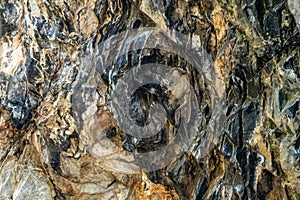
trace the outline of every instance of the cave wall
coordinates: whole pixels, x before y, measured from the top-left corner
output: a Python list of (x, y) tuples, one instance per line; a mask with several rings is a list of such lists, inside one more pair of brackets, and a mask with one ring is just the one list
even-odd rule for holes
[[(299, 101), (300, 64), (299, 3), (295, 0), (251, 0), (101, 0), (82, 1), (68, 0), (63, 1), (31, 0), (6, 0), (0, 2), (0, 174), (0, 199), (219, 199), (300, 199), (300, 172)], [(99, 45), (114, 35), (133, 29), (151, 27), (163, 30), (174, 30), (196, 40), (210, 56), (214, 65), (221, 75), (224, 90), (225, 114), (221, 132), (216, 141), (204, 156), (197, 157), (197, 152), (214, 136), (210, 135), (203, 136), (198, 133), (199, 140), (195, 140), (192, 148), (180, 155), (171, 163), (163, 168), (152, 171), (144, 171), (134, 164), (131, 152), (134, 144), (146, 151), (153, 147), (145, 141), (135, 144), (133, 139), (124, 133), (117, 123), (109, 107), (112, 84), (106, 72), (103, 77), (94, 69), (92, 60)], [(76, 87), (83, 84), (92, 85), (90, 93), (92, 100), (85, 100), (80, 103), (89, 105), (90, 110), (81, 111), (76, 105)], [(205, 128), (214, 119), (210, 118), (212, 110), (209, 100), (213, 95), (203, 86), (200, 99), (209, 101), (202, 108), (204, 113), (200, 122)], [(149, 57), (137, 58), (137, 61), (151, 59), (156, 55), (165, 63), (180, 68), (181, 59), (172, 54), (159, 51)], [(188, 74), (193, 83), (194, 88), (205, 80), (199, 75)], [(80, 73), (90, 69), (84, 83), (80, 82), (82, 77)], [(98, 158), (107, 152), (118, 152), (111, 157)], [(158, 157), (155, 162), (159, 163), (163, 159)], [(106, 145), (113, 140), (114, 146)], [(122, 173), (114, 168), (124, 169)], [(172, 122), (168, 130), (174, 127)], [(130, 62), (125, 58), (124, 63)]]

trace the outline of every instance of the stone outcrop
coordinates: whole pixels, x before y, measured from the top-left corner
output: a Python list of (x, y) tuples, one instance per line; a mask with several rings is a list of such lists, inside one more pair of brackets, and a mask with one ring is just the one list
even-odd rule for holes
[[(94, 0), (87, 1), (60, 0), (6, 0), (0, 2), (0, 199), (181, 199), (300, 199), (300, 146), (299, 125), (300, 53), (299, 0), (237, 0), (233, 1), (217, 0)], [(161, 30), (173, 30), (183, 34), (202, 47), (210, 56), (224, 88), (224, 118), (221, 124), (214, 117), (211, 102), (219, 88), (202, 75), (191, 68), (185, 59), (173, 53), (160, 50), (131, 52), (99, 74), (94, 55), (100, 55), (99, 45), (118, 33), (143, 27), (155, 27)], [(134, 110), (133, 117), (139, 125), (147, 124), (147, 115), (153, 102), (162, 104), (167, 111), (167, 117), (163, 131), (153, 138), (141, 140), (131, 136), (120, 127), (112, 110), (111, 101), (114, 85), (132, 66), (149, 61), (168, 65), (185, 75), (186, 79), (173, 79), (178, 81), (171, 96), (167, 89), (150, 85), (137, 92), (131, 102)], [(201, 116), (198, 121), (199, 129), (187, 150), (167, 165), (152, 171), (143, 170), (136, 162), (135, 151), (143, 152), (154, 151), (164, 146), (176, 136), (177, 124), (182, 118), (176, 114), (178, 99), (183, 92), (189, 90), (180, 83), (188, 79), (200, 105)], [(205, 132), (211, 124), (220, 126), (220, 135), (216, 136)], [(154, 165), (164, 162), (165, 157), (156, 157), (150, 162)], [(137, 44), (144, 41), (141, 37), (131, 41)], [(79, 89), (82, 85), (86, 87), (82, 97)], [(114, 54), (115, 49), (108, 46), (108, 52)], [(161, 121), (160, 115), (152, 119)], [(132, 44), (119, 42), (126, 47)], [(171, 152), (177, 152), (175, 146)]]

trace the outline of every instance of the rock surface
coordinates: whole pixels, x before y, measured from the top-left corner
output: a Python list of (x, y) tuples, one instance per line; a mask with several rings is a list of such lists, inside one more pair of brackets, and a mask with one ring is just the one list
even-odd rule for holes
[[(163, 0), (94, 0), (88, 1), (6, 0), (0, 2), (0, 199), (202, 199), (300, 199), (300, 118), (299, 111), (300, 68), (299, 0), (238, 0), (232, 1), (218, 0)], [(221, 77), (221, 84), (218, 88), (215, 80), (211, 91), (209, 79), (193, 70), (184, 58), (166, 51), (156, 50), (130, 52), (108, 66), (107, 71), (99, 73), (94, 55), (98, 55), (99, 45), (113, 36), (124, 31), (143, 27), (154, 27), (164, 30), (173, 30), (181, 33), (203, 47), (210, 56)], [(170, 76), (176, 83), (170, 94), (166, 88), (148, 84), (133, 95), (131, 116), (140, 126), (148, 123), (147, 115), (153, 102), (160, 103), (166, 110), (167, 118), (164, 122), (164, 131), (147, 139), (140, 139), (123, 132), (112, 111), (112, 100), (116, 82), (131, 68), (147, 61), (167, 64), (183, 74), (179, 79), (175, 73)], [(177, 99), (189, 88), (180, 83), (187, 81), (196, 92), (196, 98), (200, 103), (201, 117), (197, 122), (202, 131), (195, 132), (195, 137), (188, 150), (160, 169), (146, 171), (137, 164), (134, 152), (155, 151), (165, 145), (174, 137), (183, 114), (175, 114), (179, 107)], [(211, 102), (221, 85), (225, 88), (223, 99), (226, 113), (223, 123), (217, 124)], [(218, 136), (206, 132), (211, 124), (222, 127)], [(133, 43), (137, 44), (146, 41), (141, 37), (132, 39), (132, 43), (119, 42), (125, 49)], [(166, 157), (153, 157), (152, 165), (162, 163)], [(155, 115), (152, 120), (162, 121), (163, 117)], [(114, 48), (108, 47), (108, 51), (114, 55)], [(176, 153), (176, 145), (171, 151)]]

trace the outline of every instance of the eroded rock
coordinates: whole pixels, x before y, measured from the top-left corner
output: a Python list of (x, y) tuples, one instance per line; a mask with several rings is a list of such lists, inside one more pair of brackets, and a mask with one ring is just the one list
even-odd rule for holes
[[(210, 0), (198, 1), (168, 0), (164, 1), (144, 0), (55, 1), (9, 1), (0, 2), (0, 199), (296, 199), (300, 197), (299, 184), (299, 107), (300, 21), (298, 0), (237, 1), (231, 2)], [(152, 120), (156, 126), (149, 127), (148, 132), (162, 124), (164, 130), (146, 139), (130, 135), (118, 122), (118, 118), (112, 104), (118, 81), (126, 83), (124, 74), (132, 69), (133, 75), (137, 83), (144, 80), (138, 73), (145, 72), (140, 66), (146, 63), (166, 64), (174, 70), (168, 76), (173, 83), (162, 85), (149, 83), (133, 93), (130, 100), (131, 104), (130, 117), (140, 126), (147, 125)], [(144, 47), (147, 43), (161, 45), (167, 44), (173, 36), (167, 35), (165, 40), (149, 41), (149, 35), (143, 34), (105, 46), (105, 51), (99, 49), (103, 43), (116, 34), (136, 28), (155, 27), (165, 31), (170, 29), (185, 34), (192, 47), (201, 46), (212, 59), (216, 76), (211, 76), (212, 65), (199, 61), (204, 71), (197, 72), (186, 59), (180, 56), (180, 48), (160, 50), (143, 48), (129, 52), (125, 50), (138, 46)], [(160, 150), (176, 137), (185, 138), (176, 134), (184, 113), (192, 113), (197, 109), (201, 110), (196, 125), (200, 128), (191, 132), (195, 136), (189, 146), (173, 145), (170, 152), (157, 153), (146, 162), (151, 170), (145, 171), (145, 165), (141, 167), (143, 159), (136, 154)], [(181, 103), (178, 99), (193, 88), (199, 108), (195, 109), (195, 104), (187, 104), (185, 112), (178, 112)], [(162, 115), (151, 115), (151, 105), (163, 105), (155, 110), (166, 109), (166, 118)], [(107, 64), (103, 70), (101, 57), (110, 56), (116, 58), (115, 62)], [(211, 103), (222, 98), (221, 110), (215, 110)], [(217, 113), (222, 111), (224, 105), (227, 109), (221, 125)], [(183, 102), (194, 102), (186, 98)], [(186, 119), (194, 115), (186, 114)], [(187, 82), (193, 87), (186, 87)], [(160, 167), (164, 162), (169, 164)], [(123, 56), (118, 52), (126, 52)], [(180, 153), (181, 148), (187, 150)]]

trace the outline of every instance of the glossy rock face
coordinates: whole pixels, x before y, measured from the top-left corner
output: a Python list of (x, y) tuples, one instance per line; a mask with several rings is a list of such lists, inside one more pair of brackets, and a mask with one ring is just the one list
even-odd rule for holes
[(298, 0), (234, 1), (133, 0), (67, 1), (9, 1), (0, 2), (0, 199), (300, 199), (300, 170), (299, 101), (300, 63), (299, 4)]

